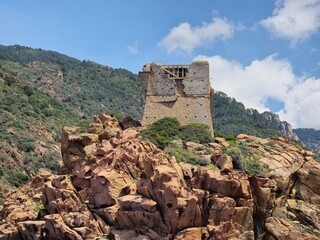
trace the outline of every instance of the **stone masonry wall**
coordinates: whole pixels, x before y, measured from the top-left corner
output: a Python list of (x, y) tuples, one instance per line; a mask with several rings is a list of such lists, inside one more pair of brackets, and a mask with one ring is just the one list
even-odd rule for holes
[(142, 125), (145, 126), (149, 125), (158, 120), (165, 117), (175, 117), (184, 125), (197, 122), (207, 124), (212, 130), (212, 121), (210, 108), (211, 90), (209, 76), (209, 64), (205, 61), (197, 61), (188, 66), (181, 66), (177, 65), (171, 66), (161, 66), (154, 63), (148, 64), (144, 66), (143, 71), (138, 74), (144, 87), (146, 95), (144, 113), (142, 121)]

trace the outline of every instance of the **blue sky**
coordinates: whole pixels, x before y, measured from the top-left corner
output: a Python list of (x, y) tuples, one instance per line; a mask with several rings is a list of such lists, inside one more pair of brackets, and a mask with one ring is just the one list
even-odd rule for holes
[(271, 110), (279, 114), (282, 120), (286, 120), (296, 127), (311, 127), (320, 129), (320, 60), (320, 0), (197, 0), (164, 0), (160, 1), (144, 0), (79, 0), (75, 1), (67, 0), (0, 0), (0, 44), (7, 45), (15, 44), (57, 51), (82, 60), (90, 60), (116, 68), (125, 68), (137, 73), (145, 63), (156, 61), (162, 64), (190, 64), (194, 59), (209, 60), (212, 88), (222, 91), (242, 102), (248, 107), (256, 108), (260, 111)]

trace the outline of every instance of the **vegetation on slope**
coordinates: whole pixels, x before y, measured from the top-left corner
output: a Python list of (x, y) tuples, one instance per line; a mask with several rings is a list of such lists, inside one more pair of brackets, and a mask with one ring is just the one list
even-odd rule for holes
[(181, 126), (179, 121), (175, 118), (166, 117), (157, 121), (152, 124), (145, 130), (141, 131), (141, 135), (147, 138), (158, 147), (161, 149), (163, 149), (171, 143), (175, 139), (181, 139), (185, 142), (190, 141), (201, 143), (208, 143), (212, 140), (210, 130), (208, 125), (197, 123), (193, 123), (183, 126)]
[(61, 128), (65, 125), (80, 125), (85, 126), (92, 115), (102, 112), (122, 113), (139, 119), (142, 113), (143, 101), (142, 88), (135, 75), (124, 69), (115, 69), (87, 61), (81, 61), (56, 52), (17, 46), (0, 46), (0, 179), (8, 184), (17, 186), (26, 181), (40, 168), (45, 168), (54, 171), (58, 169), (61, 161), (59, 146)]
[(27, 82), (32, 86), (53, 97), (72, 106), (80, 115), (90, 120), (93, 115), (102, 112), (108, 112), (116, 110), (137, 119), (141, 119), (143, 104), (143, 92), (142, 87), (136, 75), (124, 69), (115, 69), (89, 61), (81, 61), (56, 52), (17, 46), (0, 46), (0, 59), (5, 60), (0, 64), (9, 65), (14, 73), (15, 71), (19, 78)]
[(223, 92), (215, 92), (211, 100), (211, 109), (213, 121), (214, 128), (222, 133), (236, 135), (243, 133), (260, 137), (268, 137), (280, 135), (277, 131), (277, 126), (275, 123), (271, 123), (261, 114), (257, 110), (253, 109), (247, 109), (242, 103), (238, 102), (233, 98), (229, 97)]
[(81, 124), (80, 119), (70, 106), (55, 99), (39, 91), (27, 82), (20, 78), (18, 74), (12, 70), (11, 65), (5, 64), (0, 59), (0, 150), (0, 178), (13, 185), (18, 186), (28, 180), (29, 176), (31, 176), (40, 168), (46, 168), (54, 171), (59, 168), (60, 155), (58, 150), (52, 149), (59, 139), (61, 127), (65, 125)]
[(294, 129), (294, 131), (298, 136), (301, 141), (310, 148), (315, 151), (319, 153), (320, 153), (320, 130), (317, 130), (309, 128), (297, 128), (299, 129)]

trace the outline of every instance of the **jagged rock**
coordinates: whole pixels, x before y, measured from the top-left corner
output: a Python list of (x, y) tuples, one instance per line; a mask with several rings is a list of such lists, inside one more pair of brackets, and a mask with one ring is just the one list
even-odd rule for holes
[(168, 233), (173, 232), (175, 233), (185, 228), (196, 226), (201, 226), (202, 219), (197, 197), (186, 189), (182, 188), (183, 184), (177, 172), (171, 167), (165, 165), (161, 165), (157, 167), (156, 166), (154, 174), (149, 180), (140, 182), (137, 188), (137, 192), (145, 197), (154, 199), (157, 203), (162, 213), (165, 226), (164, 232)]
[(113, 230), (112, 233), (114, 239), (117, 240), (150, 240), (150, 238), (149, 237), (145, 235), (141, 235), (139, 234), (134, 230)]
[(239, 144), (230, 147), (238, 148), (255, 164), (264, 166), (266, 170), (255, 176), (247, 171), (234, 170), (230, 156), (222, 154), (229, 145), (224, 139), (216, 138), (215, 142), (204, 145), (193, 143), (187, 143), (188, 148), (196, 151), (197, 157), (206, 158), (208, 163), (213, 161), (221, 170), (209, 167), (197, 166), (185, 163), (177, 163), (174, 157), (170, 158), (153, 144), (138, 137), (138, 130), (130, 128), (123, 131), (115, 119), (107, 115), (94, 116), (94, 121), (89, 130), (90, 134), (76, 134), (77, 128), (63, 128), (62, 147), (64, 164), (68, 169), (68, 175), (53, 175), (47, 172), (42, 173), (17, 191), (6, 194), (6, 200), (0, 211), (0, 239), (94, 239), (103, 235), (117, 239), (222, 239), (270, 239), (318, 239), (320, 235), (319, 230), (319, 164), (313, 160), (313, 154), (305, 151), (283, 138), (263, 139), (254, 136), (238, 135)]
[(304, 164), (297, 172), (299, 178), (301, 182), (302, 183), (307, 186), (313, 191), (317, 194), (320, 195), (320, 163), (319, 163), (315, 161), (309, 161), (305, 163)]
[(293, 199), (288, 199), (287, 202), (287, 209), (294, 214), (299, 221), (311, 226), (312, 226), (318, 230), (318, 233), (320, 233), (320, 209), (319, 207), (305, 202), (305, 201)]
[(224, 138), (216, 137), (214, 138), (214, 142), (220, 145), (222, 149), (223, 148), (228, 148), (230, 145)]
[(268, 240), (268, 239), (273, 240), (273, 239), (280, 240), (295, 240), (299, 239), (310, 240), (317, 240), (318, 238), (307, 233), (303, 233), (295, 229), (296, 228), (283, 219), (279, 218), (271, 217), (267, 219), (265, 224), (267, 232), (265, 237), (264, 238)]
[(292, 127), (288, 122), (284, 121), (280, 121), (279, 115), (271, 112), (265, 112), (261, 114), (270, 122), (278, 125), (278, 131), (290, 139), (295, 141), (299, 141), (299, 137), (293, 132)]
[(188, 228), (179, 232), (174, 238), (174, 240), (188, 240), (203, 239), (207, 239), (209, 235), (208, 232), (209, 231), (205, 228)]
[[(87, 155), (84, 149), (86, 147), (93, 144), (98, 142), (98, 135), (94, 134), (87, 134), (73, 135), (77, 128), (68, 127), (64, 127), (62, 130), (61, 143), (61, 150), (64, 166), (71, 170), (73, 169), (75, 165), (80, 165), (84, 162)], [(87, 150), (89, 154), (92, 152)]]
[(237, 141), (239, 141), (250, 138), (248, 135), (244, 134), (239, 134), (236, 138)]
[(186, 145), (186, 149), (190, 151), (196, 151), (197, 148), (199, 148), (203, 147), (203, 145), (198, 143), (192, 142), (186, 142), (185, 145)]
[(4, 223), (0, 222), (0, 240), (22, 240), (22, 238), (19, 232), (17, 227), (15, 225), (8, 223)]
[(50, 238), (53, 239), (57, 239), (76, 240), (82, 240), (83, 238), (76, 231), (71, 229), (65, 224), (63, 220), (59, 214), (53, 214), (51, 215), (47, 215), (44, 217), (45, 221), (44, 230), (44, 237)]
[(238, 198), (247, 198), (245, 199), (251, 198), (250, 184), (247, 175), (241, 172), (235, 172), (225, 173), (208, 169), (202, 169), (200, 168), (193, 172), (193, 178), (191, 179), (191, 183), (193, 188), (202, 189), (222, 194), (229, 197)]
[(229, 170), (233, 169), (233, 165), (231, 156), (224, 154), (216, 161), (216, 165), (219, 169), (223, 170), (227, 169)]
[(172, 143), (173, 144), (181, 148), (185, 147), (184, 146), (183, 141), (180, 139), (175, 139), (177, 140), (173, 140)]
[(45, 222), (46, 221), (40, 220), (38, 221), (31, 221), (19, 222), (18, 225), (18, 229), (23, 239), (28, 240), (38, 240), (42, 239), (43, 233), (43, 229)]
[(135, 120), (128, 116), (124, 118), (123, 118), (121, 122), (120, 123), (121, 128), (125, 130), (126, 129), (136, 127), (140, 127), (141, 125), (141, 123), (140, 122)]

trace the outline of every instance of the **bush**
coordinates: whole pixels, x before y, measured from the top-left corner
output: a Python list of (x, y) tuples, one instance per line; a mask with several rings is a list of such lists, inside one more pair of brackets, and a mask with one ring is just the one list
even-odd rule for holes
[(0, 176), (3, 176), (4, 175), (4, 171), (2, 167), (0, 167)]
[(190, 157), (194, 155), (193, 153), (187, 150), (180, 147), (174, 146), (175, 145), (171, 145), (165, 149), (165, 151), (168, 155), (173, 156), (177, 159), (176, 160), (178, 163), (183, 162), (190, 158)]
[(265, 167), (256, 159), (251, 159), (246, 162), (246, 170), (250, 172), (251, 174), (256, 175), (262, 173), (266, 171)]
[(180, 132), (179, 136), (180, 136), (182, 140), (187, 141), (191, 141), (201, 143), (207, 143), (211, 142), (212, 139), (209, 127), (208, 125), (199, 123), (192, 123), (185, 126), (183, 126), (180, 128)]
[(217, 137), (221, 137), (225, 139), (230, 142), (235, 143), (236, 141), (236, 139), (234, 135), (230, 134), (225, 134), (220, 132), (216, 130), (214, 130), (214, 136)]
[(174, 118), (168, 118), (168, 117), (157, 121), (151, 125), (149, 126), (147, 130), (141, 131), (141, 136), (145, 137), (155, 144), (158, 148), (163, 149), (175, 138), (176, 138), (179, 133), (179, 130), (180, 124), (178, 120)]
[(189, 124), (184, 126), (180, 126), (180, 122), (175, 118), (171, 118), (167, 117), (157, 121), (149, 126), (147, 130), (141, 131), (141, 135), (147, 138), (159, 148), (164, 149), (173, 139), (177, 139), (181, 138), (184, 141), (192, 141), (200, 143), (208, 143), (212, 140), (210, 131), (209, 126), (204, 124), (196, 123)]
[(18, 187), (25, 183), (27, 183), (29, 181), (29, 177), (22, 172), (18, 171), (19, 172), (14, 172), (10, 171), (9, 173), (8, 171), (8, 176), (9, 175), (7, 179), (10, 184), (16, 187)]
[(173, 137), (179, 134), (179, 132), (180, 122), (175, 118), (166, 117), (155, 122), (151, 125), (150, 129), (157, 131), (164, 131), (168, 137)]
[(226, 153), (232, 157), (233, 162), (233, 166), (235, 169), (244, 170), (245, 170), (246, 166), (246, 163), (245, 158), (242, 153), (240, 149), (237, 147), (231, 147), (227, 149), (226, 149), (225, 153)]
[(233, 161), (233, 165), (235, 169), (244, 170), (248, 170), (251, 174), (255, 175), (267, 172), (267, 169), (265, 165), (260, 162), (257, 158), (257, 154), (256, 149), (252, 149), (244, 144), (240, 144), (229, 148), (225, 150), (225, 153), (231, 156)]
[(206, 166), (212, 162), (210, 162), (202, 157), (197, 155), (196, 154), (194, 151), (190, 151), (177, 146), (172, 144), (168, 146), (170, 147), (165, 148), (165, 152), (170, 156), (175, 156), (176, 160), (178, 163), (183, 162), (189, 163), (193, 165), (195, 165)]
[(22, 143), (21, 141), (18, 145), (19, 150), (26, 152), (30, 152), (34, 150), (35, 148), (35, 144), (33, 142), (29, 142), (23, 141)]

